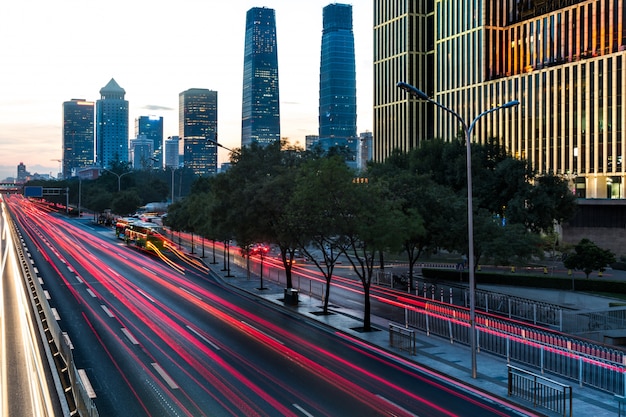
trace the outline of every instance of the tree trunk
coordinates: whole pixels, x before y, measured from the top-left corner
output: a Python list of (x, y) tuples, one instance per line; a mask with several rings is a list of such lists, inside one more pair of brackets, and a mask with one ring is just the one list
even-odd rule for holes
[(367, 332), (371, 331), (371, 314), (370, 291), (370, 285), (363, 285), (364, 291), (364, 310), (363, 327), (363, 331)]

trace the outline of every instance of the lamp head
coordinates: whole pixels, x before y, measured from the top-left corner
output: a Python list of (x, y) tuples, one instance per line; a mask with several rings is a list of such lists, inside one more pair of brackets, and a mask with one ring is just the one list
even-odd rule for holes
[(396, 86), (419, 98), (425, 100), (430, 100), (430, 99), (427, 94), (422, 91), (419, 89), (407, 83), (403, 82), (398, 82)]

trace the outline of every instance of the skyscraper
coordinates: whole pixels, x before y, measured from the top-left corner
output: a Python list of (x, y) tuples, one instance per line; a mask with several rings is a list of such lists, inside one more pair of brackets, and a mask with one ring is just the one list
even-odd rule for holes
[(94, 102), (79, 99), (74, 99), (63, 103), (63, 117), (62, 138), (63, 136), (62, 174), (63, 178), (67, 178), (71, 177), (76, 169), (86, 167), (94, 164), (94, 157), (95, 153), (94, 142)]
[(354, 41), (352, 29), (352, 6), (344, 4), (331, 4), (323, 8), (323, 30), (321, 48), (319, 104), (319, 141), (324, 149), (333, 146), (348, 147), (352, 158), (355, 162), (357, 133), (356, 120), (356, 79)]
[[(437, 137), (448, 139), (458, 137), (459, 122), (445, 112), (396, 88), (394, 84), (401, 80), (415, 85), (441, 104), (455, 111), (468, 123), (484, 111), (514, 99), (522, 103), (517, 108), (493, 113), (481, 118), (474, 131), (474, 140), (485, 143), (490, 138), (496, 138), (512, 156), (528, 160), (539, 173), (553, 172), (567, 177), (578, 197), (599, 198), (626, 198), (624, 159), (625, 150), (626, 87), (626, 5), (624, 0), (583, 2), (579, 1), (555, 2), (506, 0), (476, 3), (455, 0), (437, 4), (437, 12), (418, 9), (428, 4), (405, 0), (374, 0), (375, 51), (374, 138), (376, 160), (382, 160), (395, 147), (408, 150), (419, 140)], [(432, 118), (425, 116), (424, 105), (434, 111)], [(432, 62), (423, 56), (430, 53)]]
[(383, 161), (396, 149), (407, 152), (418, 147), (421, 140), (435, 137), (433, 119), (436, 108), (423, 100), (413, 100), (396, 87), (397, 82), (405, 81), (418, 87), (429, 95), (433, 94), (435, 76), (433, 59), (434, 51), (434, 3), (411, 0), (374, 0), (374, 105), (373, 160)]
[(163, 168), (163, 117), (155, 116), (141, 116), (136, 120), (135, 131), (136, 138), (138, 138), (142, 135), (152, 141), (152, 147), (153, 153), (151, 156), (152, 160), (151, 161), (150, 166), (154, 168)]
[(247, 11), (246, 22), (244, 59), (242, 114), (242, 146), (247, 146), (254, 142), (266, 145), (280, 140), (279, 86), (275, 13), (273, 9), (265, 8), (253, 8)]
[(191, 169), (198, 175), (216, 174), (217, 170), (217, 92), (212, 90), (195, 88), (179, 93), (179, 137), (183, 140), (184, 152), (184, 166)]
[(96, 160), (98, 165), (105, 168), (109, 167), (114, 163), (121, 163), (126, 164), (129, 160), (128, 154), (129, 148), (129, 112), (128, 101), (124, 100), (125, 94), (125, 90), (118, 85), (116, 81), (112, 78), (107, 85), (100, 90), (101, 97), (96, 103)]

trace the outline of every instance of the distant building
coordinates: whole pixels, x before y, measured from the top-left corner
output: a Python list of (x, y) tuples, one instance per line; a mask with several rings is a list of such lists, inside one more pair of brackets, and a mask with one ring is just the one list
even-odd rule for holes
[(179, 93), (179, 136), (183, 140), (184, 150), (184, 163), (185, 167), (192, 169), (195, 174), (202, 175), (215, 174), (217, 170), (217, 91), (193, 88)]
[(96, 103), (96, 163), (100, 166), (105, 168), (109, 167), (114, 163), (127, 163), (129, 160), (128, 149), (129, 151), (129, 105), (125, 98), (125, 90), (119, 86), (115, 80), (111, 79), (107, 85), (100, 90), (101, 97)]
[(179, 167), (179, 143), (180, 139), (179, 136), (171, 136), (166, 139), (164, 143), (165, 157), (165, 167), (168, 168), (174, 168), (174, 169)]
[(94, 164), (95, 149), (94, 144), (94, 103), (81, 99), (74, 99), (63, 103), (63, 123), (62, 132), (63, 144), (62, 167), (62, 178), (68, 178), (76, 174), (77, 170)]
[(132, 165), (135, 170), (153, 169), (155, 162), (152, 156), (154, 152), (153, 145), (153, 140), (143, 135), (138, 135), (138, 137), (130, 141), (130, 149)]
[(163, 169), (163, 163), (163, 117), (150, 115), (152, 116), (141, 116), (135, 120), (135, 134), (137, 138), (143, 135), (147, 138), (152, 141), (152, 146), (153, 152), (150, 158), (153, 158), (151, 166), (155, 168)]
[(359, 138), (359, 143), (357, 149), (357, 168), (360, 172), (366, 170), (367, 166), (367, 162), (373, 159), (373, 133), (368, 131), (360, 133)]
[(323, 8), (323, 29), (321, 49), (319, 97), (319, 142), (323, 149), (327, 150), (333, 147), (337, 147), (348, 152), (347, 162), (352, 165), (356, 165), (357, 124), (356, 101), (356, 79), (354, 41), (352, 26), (352, 6), (345, 4), (331, 4)]
[(262, 145), (266, 145), (280, 140), (279, 84), (275, 13), (273, 9), (255, 7), (247, 11), (245, 39), (242, 106), (242, 147), (256, 142)]
[(30, 174), (26, 169), (26, 165), (22, 162), (21, 161), (17, 167), (17, 181), (20, 182), (25, 182), (27, 178)]
[(306, 135), (305, 138), (305, 150), (310, 151), (319, 141), (319, 135)]

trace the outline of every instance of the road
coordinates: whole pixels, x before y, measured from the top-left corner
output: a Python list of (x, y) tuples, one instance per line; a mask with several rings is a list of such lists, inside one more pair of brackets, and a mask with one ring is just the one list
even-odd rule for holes
[(0, 268), (2, 279), (0, 294), (0, 407), (3, 416), (61, 416), (63, 411), (53, 379), (53, 374), (48, 364), (44, 347), (41, 343), (40, 332), (37, 323), (38, 317), (34, 315), (32, 306), (26, 291), (19, 264), (14, 248), (4, 203), (1, 203), (0, 224)]
[(224, 284), (208, 268), (189, 258), (171, 264), (124, 245), (110, 230), (92, 227), (81, 221), (66, 221), (16, 197), (11, 203), (29, 241), (29, 248), (59, 319), (74, 347), (74, 356), (79, 367), (85, 369), (93, 387), (100, 415), (112, 416), (133, 415), (197, 416), (202, 415), (300, 416), (377, 415), (415, 416), (518, 415), (506, 405), (477, 397), (465, 388), (421, 372), (410, 363), (354, 340), (303, 317), (294, 317), (284, 309), (278, 309), (258, 298)]

